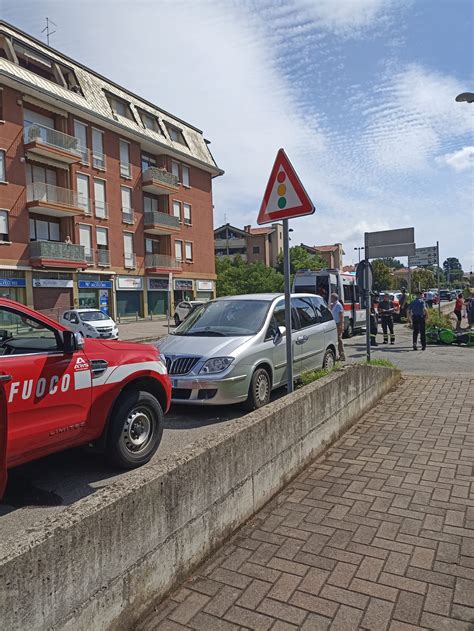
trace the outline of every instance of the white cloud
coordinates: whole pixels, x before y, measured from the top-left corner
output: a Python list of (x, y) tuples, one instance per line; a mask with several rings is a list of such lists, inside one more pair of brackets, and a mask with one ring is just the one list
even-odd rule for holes
[(474, 166), (474, 146), (468, 146), (459, 150), (445, 155), (440, 158), (440, 162), (444, 162), (453, 168), (457, 171), (462, 171)]

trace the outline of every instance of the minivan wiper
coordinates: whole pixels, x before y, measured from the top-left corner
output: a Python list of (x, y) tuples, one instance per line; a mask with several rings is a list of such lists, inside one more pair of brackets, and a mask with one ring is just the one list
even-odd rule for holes
[(221, 332), (209, 330), (197, 330), (199, 331), (195, 331), (182, 334), (188, 336), (225, 336), (225, 334)]

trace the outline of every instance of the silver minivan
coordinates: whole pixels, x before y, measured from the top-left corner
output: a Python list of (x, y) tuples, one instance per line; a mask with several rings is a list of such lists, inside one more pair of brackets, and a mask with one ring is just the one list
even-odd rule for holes
[[(198, 307), (172, 334), (160, 340), (157, 345), (165, 359), (172, 382), (172, 401), (178, 403), (197, 405), (221, 405), (244, 403), (248, 409), (256, 409), (268, 403), (272, 390), (286, 384), (285, 315), (284, 294), (253, 294), (219, 298)], [(321, 297), (309, 294), (295, 294), (291, 296), (292, 306), (292, 336), (295, 378), (304, 371), (335, 365), (337, 341), (336, 326), (329, 309)]]

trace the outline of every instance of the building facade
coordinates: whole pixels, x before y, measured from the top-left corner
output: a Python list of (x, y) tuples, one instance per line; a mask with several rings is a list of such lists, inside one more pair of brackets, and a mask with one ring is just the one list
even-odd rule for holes
[(226, 224), (214, 230), (214, 242), (215, 254), (217, 257), (234, 258), (237, 254), (245, 261), (249, 263), (261, 262), (270, 267), (276, 267), (278, 263), (278, 258), (283, 250), (283, 228), (281, 224), (276, 223), (266, 227), (252, 228), (249, 224), (242, 229)]
[[(116, 316), (165, 314), (170, 296), (172, 303), (187, 297), (210, 298), (215, 295), (215, 267), (212, 255), (213, 229), (212, 178), (223, 173), (216, 164), (201, 131), (68, 58), (8, 24), (0, 23), (0, 293), (56, 317), (65, 309), (84, 306), (99, 307)], [(173, 290), (168, 292), (170, 276)]]
[(343, 259), (344, 251), (341, 243), (337, 243), (332, 245), (308, 246), (303, 243), (299, 245), (311, 254), (320, 256), (325, 262), (328, 268), (343, 270)]

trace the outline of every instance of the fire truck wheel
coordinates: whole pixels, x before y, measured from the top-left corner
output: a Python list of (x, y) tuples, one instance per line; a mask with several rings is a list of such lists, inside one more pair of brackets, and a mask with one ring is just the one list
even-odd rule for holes
[(162, 409), (156, 398), (148, 392), (136, 390), (123, 392), (117, 401), (111, 416), (106, 449), (106, 457), (112, 465), (127, 469), (131, 469), (142, 465), (148, 462), (157, 450), (162, 438), (164, 422)]

